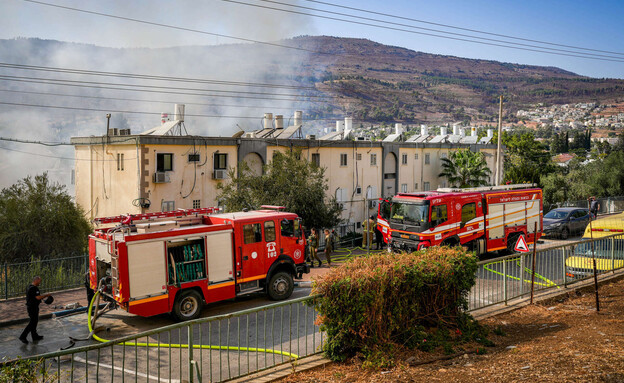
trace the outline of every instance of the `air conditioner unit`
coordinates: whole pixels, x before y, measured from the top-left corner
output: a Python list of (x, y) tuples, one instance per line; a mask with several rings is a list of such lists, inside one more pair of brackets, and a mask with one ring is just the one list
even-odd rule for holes
[(213, 172), (213, 179), (223, 179), (227, 178), (227, 170), (225, 169), (215, 169)]
[(369, 199), (368, 204), (369, 209), (373, 209), (377, 207), (377, 205), (378, 201), (374, 200), (370, 200)]
[(156, 183), (166, 183), (170, 182), (170, 180), (166, 172), (155, 172), (153, 176), (153, 182)]

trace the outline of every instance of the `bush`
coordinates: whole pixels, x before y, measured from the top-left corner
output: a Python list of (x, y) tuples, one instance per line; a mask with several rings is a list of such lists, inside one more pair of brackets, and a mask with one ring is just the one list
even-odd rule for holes
[(465, 312), (467, 308), (467, 295), (474, 284), (477, 267), (477, 257), (461, 248), (435, 247), (413, 253), (382, 253), (355, 259), (339, 268), (333, 269), (314, 285), (313, 292), (321, 295), (312, 303), (319, 314), (318, 321), (329, 336), (324, 347), (326, 356), (335, 361), (341, 361), (360, 352), (368, 361), (367, 365), (384, 366), (392, 364), (391, 358), (379, 356), (391, 352), (397, 345), (429, 351), (452, 339), (464, 339), (468, 337), (483, 337), (482, 330)]

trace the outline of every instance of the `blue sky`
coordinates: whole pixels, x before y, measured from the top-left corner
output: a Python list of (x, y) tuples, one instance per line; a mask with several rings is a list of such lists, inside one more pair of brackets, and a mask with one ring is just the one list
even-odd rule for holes
[[(306, 34), (317, 34), (363, 38), (425, 52), (533, 65), (555, 66), (586, 76), (624, 78), (624, 62), (610, 62), (544, 54), (449, 40), (409, 33), (381, 29), (266, 10), (215, 0), (129, 0), (96, 1), (90, 0), (44, 0), (50, 3), (208, 31), (261, 40), (272, 40)], [(537, 1), (533, 0), (513, 1), (458, 0), (448, 1), (397, 0), (386, 2), (367, 0), (336, 0), (338, 4), (451, 25), (549, 42), (624, 53), (624, 1), (611, 0), (599, 1)], [(139, 24), (52, 8), (19, 0), (2, 0), (0, 10), (4, 16), (0, 38), (35, 37), (116, 47), (156, 47), (178, 45), (230, 43), (227, 39)], [(289, 3), (350, 13), (355, 13), (305, 1), (281, 0)], [(240, 0), (251, 3), (276, 6), (255, 0)], [(415, 25), (434, 28), (438, 27), (406, 22)]]

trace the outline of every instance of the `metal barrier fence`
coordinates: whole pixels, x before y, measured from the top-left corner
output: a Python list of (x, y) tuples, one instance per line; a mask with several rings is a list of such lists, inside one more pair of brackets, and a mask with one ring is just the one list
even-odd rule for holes
[(181, 382), (219, 382), (263, 370), (320, 352), (326, 339), (315, 322), (316, 314), (313, 308), (306, 305), (314, 297), (307, 297), (230, 314), (188, 321), (99, 344), (45, 354), (29, 360), (44, 359), (38, 368), (45, 371), (46, 381), (71, 382), (106, 381), (115, 382), (134, 381)]
[(84, 255), (46, 260), (34, 260), (30, 262), (15, 263), (0, 265), (2, 269), (0, 272), (0, 297), (6, 300), (10, 298), (25, 296), (28, 285), (34, 276), (38, 275), (42, 277), (42, 286), (48, 292), (55, 291), (84, 286), (85, 277), (85, 273), (88, 267), (88, 255)]
[(485, 261), (479, 261), (476, 282), (469, 296), (469, 305), (470, 311), (496, 304), (507, 303), (510, 299), (525, 297), (531, 293), (532, 283), (535, 291), (547, 289), (559, 289), (579, 280), (593, 277), (592, 241), (594, 246), (598, 274), (611, 272), (624, 267), (624, 234), (615, 234), (610, 236), (590, 241), (580, 241), (536, 251), (535, 267), (533, 267), (533, 253), (516, 254)]
[[(95, 345), (50, 353), (28, 359), (41, 361), (47, 372), (47, 381), (69, 382), (108, 381), (115, 382), (119, 381), (200, 382), (205, 381), (216, 382), (243, 376), (286, 363), (295, 363), (296, 359), (321, 352), (326, 338), (315, 322), (317, 312), (307, 305), (315, 297), (306, 297), (258, 308), (181, 323)], [(592, 242), (600, 274), (624, 268), (624, 234), (617, 234), (591, 241), (580, 241), (537, 251), (534, 266), (532, 253), (512, 255), (479, 262), (476, 283), (468, 297), (470, 311), (530, 295), (532, 280), (535, 290), (560, 289), (579, 280), (592, 277)]]

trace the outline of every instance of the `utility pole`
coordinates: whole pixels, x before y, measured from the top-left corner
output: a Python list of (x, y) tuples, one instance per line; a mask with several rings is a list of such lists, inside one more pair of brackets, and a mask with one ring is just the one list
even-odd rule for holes
[(501, 148), (502, 144), (502, 122), (503, 100), (503, 95), (501, 95), (499, 105), (499, 115), (498, 130), (497, 151), (496, 170), (495, 185), (501, 185), (503, 180), (502, 177), (502, 152)]

